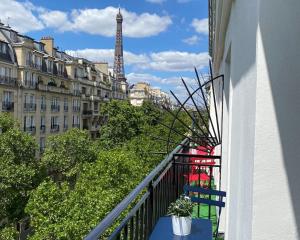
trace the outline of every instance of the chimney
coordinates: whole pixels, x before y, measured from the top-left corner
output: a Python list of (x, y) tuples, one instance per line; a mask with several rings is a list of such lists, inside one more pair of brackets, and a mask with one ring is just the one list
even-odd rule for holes
[(49, 36), (45, 36), (47, 37), (42, 37), (41, 40), (42, 44), (43, 42), (45, 46), (44, 47), (45, 51), (49, 54), (47, 55), (54, 56), (54, 39), (51, 37)]

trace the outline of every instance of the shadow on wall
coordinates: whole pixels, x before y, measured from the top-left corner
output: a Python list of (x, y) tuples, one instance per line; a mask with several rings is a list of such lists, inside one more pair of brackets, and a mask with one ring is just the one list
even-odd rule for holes
[[(294, 216), (297, 224), (298, 237), (300, 237), (300, 168), (300, 110), (300, 30), (299, 26), (300, 18), (300, 0), (290, 0), (286, 1), (278, 0), (264, 0), (260, 2), (260, 25), (263, 45), (269, 74), (273, 100), (275, 106), (276, 116), (282, 147), (285, 168), (288, 179), (289, 186), (293, 207)], [(272, 5), (272, 11), (269, 10)], [(284, 204), (281, 206), (284, 208)]]

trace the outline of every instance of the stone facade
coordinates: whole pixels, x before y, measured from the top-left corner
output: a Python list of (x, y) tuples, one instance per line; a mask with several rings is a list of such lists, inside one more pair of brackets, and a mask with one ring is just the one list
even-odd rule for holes
[(99, 113), (100, 107), (99, 103), (113, 99), (126, 99), (127, 83), (116, 80), (113, 73), (109, 72), (107, 63), (94, 63), (85, 59), (71, 56), (55, 48), (54, 39), (50, 37), (44, 37), (40, 41), (36, 41), (30, 37), (19, 34), (11, 28), (0, 23), (0, 111), (10, 113), (13, 117), (19, 121), (21, 129), (35, 136), (40, 146), (40, 151), (43, 151), (47, 136), (63, 132), (74, 127), (88, 130), (93, 138), (99, 137), (99, 129), (101, 118)]

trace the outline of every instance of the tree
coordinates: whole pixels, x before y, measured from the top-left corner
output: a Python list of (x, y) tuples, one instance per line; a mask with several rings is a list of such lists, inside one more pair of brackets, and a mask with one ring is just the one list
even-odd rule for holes
[(68, 183), (63, 182), (59, 185), (48, 178), (35, 190), (33, 191), (25, 211), (31, 216), (31, 225), (35, 228), (34, 235), (29, 239), (33, 240), (46, 239), (54, 240), (73, 239), (81, 239), (95, 226), (105, 217), (107, 213), (113, 209), (141, 180), (145, 175), (145, 171), (139, 159), (135, 157), (134, 152), (123, 151), (120, 149), (105, 151), (101, 151), (96, 162), (84, 164), (80, 175), (74, 188), (70, 188)]
[(62, 134), (49, 137), (46, 144), (46, 148), (41, 160), (42, 165), (47, 169), (49, 175), (53, 177), (56, 182), (64, 180), (68, 180), (72, 184), (74, 183), (81, 170), (83, 163), (87, 162), (91, 162), (95, 161), (97, 157), (94, 149), (94, 145), (89, 136), (88, 132), (83, 131), (76, 128), (74, 128)]
[(142, 111), (138, 108), (133, 106), (127, 101), (121, 101), (113, 100), (108, 103), (105, 103), (101, 108), (101, 114), (108, 117), (107, 122), (102, 126), (100, 134), (101, 134), (100, 139), (103, 147), (109, 148), (113, 147), (117, 145), (121, 144), (135, 136), (141, 133), (142, 125), (143, 127), (144, 122)]
[(30, 190), (34, 188), (38, 182), (39, 171), (39, 167), (35, 157), (36, 145), (35, 139), (31, 136), (21, 131), (15, 127), (16, 123), (6, 115), (0, 115), (0, 121), (3, 132), (0, 136), (0, 211), (0, 219), (5, 219), (9, 222), (13, 222), (24, 216), (24, 207), (26, 204)]
[(1, 113), (0, 118), (0, 133), (4, 133), (10, 129), (15, 128), (16, 128), (20, 125), (7, 113)]

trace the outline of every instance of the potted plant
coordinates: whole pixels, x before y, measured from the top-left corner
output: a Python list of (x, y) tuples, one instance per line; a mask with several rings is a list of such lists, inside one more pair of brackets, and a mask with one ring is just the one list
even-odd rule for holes
[(192, 203), (190, 198), (186, 196), (181, 196), (181, 197), (171, 204), (168, 209), (168, 213), (172, 218), (172, 222), (173, 232), (175, 235), (184, 236), (190, 234), (192, 221), (191, 217), (193, 209), (193, 203)]

